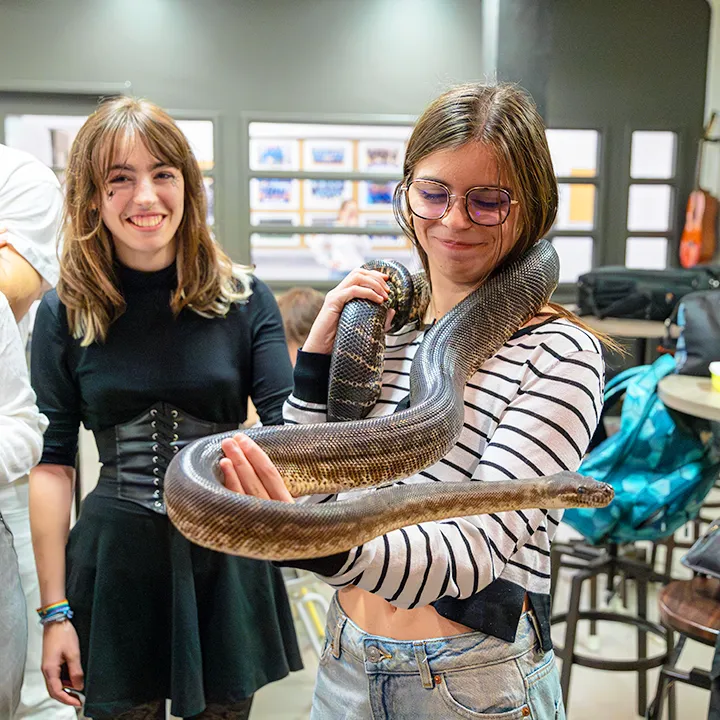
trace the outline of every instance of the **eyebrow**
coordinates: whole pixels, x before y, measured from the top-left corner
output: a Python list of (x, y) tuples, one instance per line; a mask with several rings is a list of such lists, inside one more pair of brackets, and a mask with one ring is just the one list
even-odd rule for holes
[[(452, 190), (452, 185), (445, 180), (438, 178), (430, 176), (420, 176), (414, 179), (417, 180), (431, 181), (442, 184)], [(478, 187), (495, 188), (502, 189), (512, 194), (512, 190), (508, 187), (503, 185), (497, 184), (491, 184), (487, 185), (483, 184), (475, 185), (470, 187), (470, 189)]]
[[(117, 170), (126, 170), (134, 172), (137, 170), (134, 166), (126, 164), (115, 164), (110, 167), (110, 171)], [(163, 167), (173, 167), (169, 163), (163, 162), (158, 162), (151, 167), (150, 170), (153, 171)]]

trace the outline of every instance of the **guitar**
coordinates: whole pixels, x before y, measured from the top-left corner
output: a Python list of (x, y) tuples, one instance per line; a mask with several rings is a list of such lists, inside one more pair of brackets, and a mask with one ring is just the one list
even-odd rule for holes
[(703, 150), (705, 142), (710, 140), (710, 133), (716, 121), (717, 113), (713, 112), (709, 121), (703, 132), (703, 136), (699, 141), (694, 188), (689, 197), (686, 212), (686, 219), (680, 242), (679, 257), (681, 265), (685, 268), (693, 267), (699, 263), (710, 262), (715, 254), (716, 244), (716, 224), (718, 209), (718, 200), (711, 194), (700, 187), (700, 178), (702, 163)]

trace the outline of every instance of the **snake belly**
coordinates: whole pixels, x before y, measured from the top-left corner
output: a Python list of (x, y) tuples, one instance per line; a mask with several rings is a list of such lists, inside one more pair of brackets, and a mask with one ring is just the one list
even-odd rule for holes
[[(415, 354), (410, 371), (410, 406), (389, 416), (363, 418), (371, 406), (365, 397), (356, 419), (339, 422), (261, 427), (243, 431), (263, 448), (280, 472), (293, 497), (380, 485), (408, 477), (438, 462), (456, 443), (464, 422), (464, 388), (471, 375), (546, 304), (558, 281), (559, 262), (551, 243), (541, 240), (519, 259), (491, 277), (432, 326)], [(610, 486), (567, 471), (547, 478), (490, 482), (427, 483), (387, 487), (340, 502), (316, 504), (274, 502), (231, 492), (223, 486), (219, 464), (222, 440), (236, 433), (229, 432), (205, 437), (190, 444), (171, 461), (165, 477), (165, 499), (169, 520), (192, 542), (216, 551), (264, 560), (291, 560), (313, 558), (348, 550), (392, 530), (417, 523), (453, 517), (535, 508), (596, 507), (608, 504), (614, 495)], [(363, 300), (347, 303), (340, 321), (332, 360), (328, 408), (336, 407), (336, 419), (346, 419), (354, 393), (366, 380), (358, 380), (358, 367), (378, 379), (382, 373), (383, 328), (388, 306), (398, 311), (393, 327), (418, 317), (421, 305), (397, 275), (396, 268), (390, 267), (391, 298), (383, 307)], [(427, 297), (427, 289), (418, 288), (419, 296)], [(343, 355), (350, 363), (335, 362)], [(379, 379), (371, 393), (379, 392)], [(365, 324), (373, 325), (369, 336)]]

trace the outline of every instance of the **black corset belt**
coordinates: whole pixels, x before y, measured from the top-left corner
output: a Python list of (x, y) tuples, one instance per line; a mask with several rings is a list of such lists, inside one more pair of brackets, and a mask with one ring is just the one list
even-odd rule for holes
[(100, 460), (103, 465), (96, 491), (98, 495), (109, 495), (134, 502), (161, 514), (166, 513), (163, 495), (163, 483), (166, 470), (173, 456), (189, 443), (201, 437), (239, 428), (237, 424), (215, 423), (200, 420), (167, 403), (157, 402), (141, 415), (131, 421), (94, 433)]

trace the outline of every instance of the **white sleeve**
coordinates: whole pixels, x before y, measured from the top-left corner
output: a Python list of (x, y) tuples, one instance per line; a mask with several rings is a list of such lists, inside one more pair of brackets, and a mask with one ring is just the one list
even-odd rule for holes
[(0, 227), (5, 227), (8, 231), (4, 238), (22, 256), (31, 264), (49, 285), (54, 286), (59, 276), (57, 253), (57, 245), (62, 213), (63, 197), (59, 182), (52, 171), (37, 160), (28, 156), (28, 160), (20, 163), (0, 187)]
[(0, 292), (0, 484), (9, 483), (23, 477), (40, 461), (43, 445), (43, 434), (48, 424), (47, 418), (38, 411), (35, 395), (30, 385), (24, 351), (19, 332), (7, 299)]
[[(335, 588), (351, 584), (379, 595), (401, 608), (412, 608), (428, 604), (444, 597), (464, 599), (473, 596), (505, 572), (521, 570), (532, 575), (546, 570), (546, 562), (541, 556), (549, 557), (548, 520), (556, 524), (561, 514), (540, 509), (472, 516), (408, 526), (377, 538), (334, 559), (336, 566), (332, 575), (319, 574)], [(604, 367), (600, 352), (578, 350), (558, 359), (550, 367), (541, 371), (530, 365), (531, 374), (516, 398), (508, 405), (482, 455), (471, 481), (489, 481), (550, 475), (563, 470), (577, 470), (598, 421), (602, 400)], [(537, 567), (529, 567), (527, 558), (537, 555)]]

